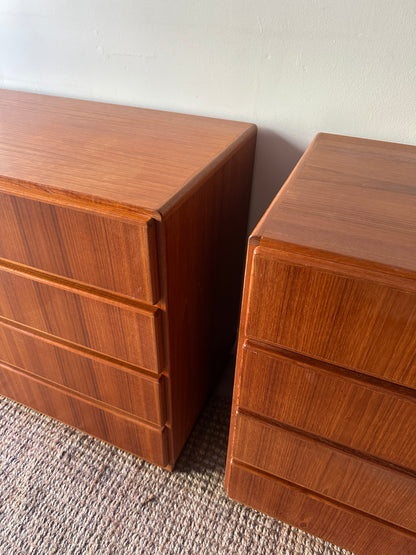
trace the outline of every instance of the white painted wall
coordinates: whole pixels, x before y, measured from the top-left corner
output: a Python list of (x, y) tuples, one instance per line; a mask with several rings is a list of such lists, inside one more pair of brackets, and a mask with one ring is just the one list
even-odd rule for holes
[(250, 227), (254, 224), (270, 201), (304, 149), (319, 130), (398, 142), (416, 144), (416, 0), (66, 0), (0, 0), (0, 87), (40, 92), (257, 122), (259, 131)]

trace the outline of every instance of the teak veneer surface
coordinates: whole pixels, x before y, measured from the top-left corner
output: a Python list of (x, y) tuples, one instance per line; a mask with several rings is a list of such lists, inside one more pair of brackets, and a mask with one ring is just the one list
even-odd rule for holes
[[(263, 247), (257, 247), (253, 258), (250, 313), (246, 326), (246, 335), (293, 351), (415, 388), (416, 382), (415, 348), (416, 326), (416, 293), (367, 278), (363, 275), (358, 279), (311, 265), (306, 257), (293, 263), (281, 259), (278, 253), (264, 252)], [(270, 306), (274, 306), (277, 310), (269, 311)], [(267, 275), (271, 277), (266, 286)], [(377, 336), (377, 343), (371, 340)]]
[(257, 227), (255, 233), (265, 245), (270, 240), (276, 247), (281, 246), (283, 250), (310, 254), (319, 258), (338, 261), (344, 260), (362, 267), (376, 268), (413, 278), (416, 271), (416, 181), (416, 148), (412, 146), (326, 134), (318, 134)]
[[(297, 432), (290, 431), (249, 416), (241, 414), (237, 420), (237, 424), (234, 457), (238, 460), (271, 474), (359, 510), (412, 531), (416, 526), (416, 513), (408, 509), (413, 505), (416, 495), (416, 480), (411, 476), (338, 449)], [(275, 446), (271, 452), (269, 445)]]
[(161, 355), (161, 311), (153, 308), (140, 309), (107, 300), (98, 296), (89, 295), (82, 291), (73, 290), (42, 280), (35, 279), (23, 273), (0, 267), (0, 314), (3, 318), (21, 323), (32, 328), (67, 340), (154, 372), (160, 371), (163, 367), (163, 361)]
[(235, 337), (257, 127), (251, 124), (20, 92), (0, 90), (0, 393), (171, 470), (227, 358)]
[(0, 383), (1, 391), (6, 395), (47, 415), (51, 416), (125, 450), (136, 453), (156, 464), (164, 466), (168, 463), (164, 428), (143, 424), (135, 419), (85, 398), (75, 395), (70, 392), (56, 387), (52, 384), (44, 382), (24, 373), (17, 369), (0, 363)]
[(228, 494), (233, 498), (362, 555), (414, 554), (416, 547), (415, 497), (416, 471), (416, 147), (323, 134), (317, 136), (249, 238), (225, 483)]
[(2, 360), (8, 364), (85, 395), (143, 419), (160, 425), (164, 424), (164, 387), (159, 379), (117, 365), (90, 353), (81, 353), (67, 344), (60, 343), (0, 321), (0, 350)]
[(0, 220), (2, 224), (2, 232), (0, 236), (0, 257), (59, 276), (152, 303), (158, 301), (158, 278), (157, 273), (155, 227), (153, 221), (149, 217), (133, 220), (122, 220), (89, 211), (54, 205), (39, 201), (0, 193)]
[(233, 143), (243, 142), (254, 134), (254, 126), (246, 123), (95, 102), (4, 90), (0, 90), (0, 182), (14, 181), (29, 187), (41, 185), (40, 192), (46, 191), (50, 194), (61, 192), (68, 198), (80, 200), (85, 199), (137, 209), (164, 212), (176, 196), (183, 196), (187, 191), (186, 187), (207, 175), (231, 154)]
[(371, 555), (385, 554), (390, 555), (414, 555), (416, 548), (416, 538), (414, 534), (398, 527), (393, 527), (380, 520), (350, 509), (348, 506), (334, 502), (307, 489), (296, 486), (292, 483), (232, 462), (231, 465), (233, 478), (230, 482), (228, 493), (234, 499), (254, 507), (283, 521), (288, 522), (293, 526), (306, 530), (319, 537), (328, 538), (337, 545), (346, 546), (356, 554)]
[(413, 471), (416, 458), (416, 444), (414, 437), (416, 426), (416, 397), (413, 392), (404, 389), (399, 391), (384, 387), (382, 383), (372, 383), (356, 374), (341, 370), (335, 367), (318, 365), (313, 359), (302, 359), (289, 353), (265, 351), (255, 345), (244, 348), (239, 406), (261, 416), (306, 432), (316, 437), (320, 437), (363, 454), (381, 459)]

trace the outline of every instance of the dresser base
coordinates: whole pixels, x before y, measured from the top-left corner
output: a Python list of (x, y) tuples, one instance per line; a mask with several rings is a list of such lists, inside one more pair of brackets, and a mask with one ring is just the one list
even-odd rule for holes
[(416, 538), (413, 534), (392, 526), (378, 519), (374, 519), (362, 513), (354, 511), (348, 507), (330, 501), (311, 492), (245, 465), (233, 461), (230, 466), (230, 470), (227, 493), (233, 499), (280, 520), (288, 523), (332, 543), (339, 545), (356, 553), (369, 554), (389, 554), (412, 555), (416, 552)]

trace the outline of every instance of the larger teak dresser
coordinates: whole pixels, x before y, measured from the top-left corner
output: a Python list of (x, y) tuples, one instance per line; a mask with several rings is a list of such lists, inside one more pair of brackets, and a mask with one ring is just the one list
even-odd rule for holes
[(237, 314), (256, 131), (255, 125), (171, 113), (3, 90), (0, 94), (0, 393), (171, 470), (233, 341)]
[(317, 136), (249, 239), (226, 478), (227, 493), (233, 498), (359, 554), (370, 555), (416, 554), (416, 147), (323, 134)]

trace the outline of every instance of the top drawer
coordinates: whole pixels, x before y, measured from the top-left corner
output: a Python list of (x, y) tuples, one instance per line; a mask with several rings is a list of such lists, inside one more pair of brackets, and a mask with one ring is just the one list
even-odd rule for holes
[(249, 305), (245, 331), (248, 336), (315, 358), (401, 384), (416, 389), (416, 294), (374, 281), (340, 275), (307, 264), (291, 263), (277, 257), (273, 250), (259, 247), (255, 251), (249, 287)]
[(0, 257), (15, 262), (39, 269), (52, 274), (135, 298), (152, 304), (158, 301), (156, 262), (156, 245), (154, 224), (150, 218), (143, 217), (133, 220), (120, 220), (113, 217), (69, 207), (59, 206), (0, 192)]

